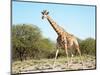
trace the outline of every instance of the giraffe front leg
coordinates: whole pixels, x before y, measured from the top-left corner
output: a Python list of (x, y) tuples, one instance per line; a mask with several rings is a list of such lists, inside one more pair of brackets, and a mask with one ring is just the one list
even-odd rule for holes
[(69, 69), (69, 62), (68, 55), (67, 44), (65, 44), (64, 47), (65, 47), (65, 51), (67, 56), (67, 66)]
[(54, 61), (53, 65), (53, 69), (55, 67), (55, 63), (59, 52), (59, 50), (57, 49)]

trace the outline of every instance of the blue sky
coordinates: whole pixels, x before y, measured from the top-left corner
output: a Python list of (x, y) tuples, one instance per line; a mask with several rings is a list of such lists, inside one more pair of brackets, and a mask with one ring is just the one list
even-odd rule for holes
[(47, 38), (51, 38), (50, 39), (55, 41), (57, 37), (57, 34), (56, 33), (50, 25), (48, 21), (45, 19), (46, 20), (42, 20), (42, 16), (41, 12), (46, 9), (47, 10), (49, 11), (49, 14), (54, 21), (56, 21), (57, 24), (62, 27), (68, 32), (80, 38), (81, 39), (85, 39), (89, 37), (95, 38), (95, 6), (83, 6), (77, 5), (73, 5), (53, 4), (40, 3), (28, 2), (19, 2), (13, 1), (12, 6), (12, 23), (15, 24), (25, 24), (23, 23), (29, 24), (33, 24), (37, 26), (41, 29), (43, 36)]

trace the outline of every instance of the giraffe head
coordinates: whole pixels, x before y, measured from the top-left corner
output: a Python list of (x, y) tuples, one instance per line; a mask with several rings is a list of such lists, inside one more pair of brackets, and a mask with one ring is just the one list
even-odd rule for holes
[(44, 11), (40, 13), (42, 13), (42, 19), (46, 18), (49, 13), (47, 10), (42, 10)]

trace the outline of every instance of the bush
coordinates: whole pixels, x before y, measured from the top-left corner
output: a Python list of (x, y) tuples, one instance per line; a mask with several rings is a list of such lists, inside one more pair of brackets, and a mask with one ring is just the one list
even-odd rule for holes
[(91, 38), (86, 38), (88, 39), (84, 40), (80, 43), (80, 47), (82, 54), (84, 54), (95, 55), (96, 53), (96, 45), (95, 40)]

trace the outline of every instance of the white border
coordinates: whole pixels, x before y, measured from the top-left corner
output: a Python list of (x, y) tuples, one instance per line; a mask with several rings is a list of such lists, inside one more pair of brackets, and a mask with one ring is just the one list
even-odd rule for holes
[(0, 0), (0, 75), (9, 75), (10, 73), (9, 74), (10, 70), (10, 0)]
[(35, 1), (48, 2), (52, 2), (61, 3), (65, 3), (78, 4), (86, 4), (90, 5), (93, 4), (91, 5), (97, 4), (97, 0), (19, 0), (22, 1)]
[[(10, 75), (10, 20), (11, 16), (10, 13), (11, 13), (10, 11), (11, 7), (10, 9), (11, 4), (10, 0), (0, 0), (0, 75)], [(100, 51), (100, 45), (99, 47), (100, 43), (100, 36), (98, 33), (97, 35), (97, 40), (98, 38), (97, 43), (97, 70), (78, 71), (68, 72), (57, 72), (49, 73), (45, 73), (33, 74), (36, 75), (41, 75), (39, 74), (44, 75), (50, 75), (54, 74), (63, 75), (98, 75), (100, 72), (100, 58), (99, 60), (100, 55), (99, 57)], [(34, 1), (49, 2), (64, 3), (79, 4), (86, 4), (93, 5), (97, 5), (97, 31), (99, 34), (100, 30), (100, 20), (99, 22), (100, 18), (100, 4), (99, 2), (100, 0), (26, 0), (29, 1)]]

